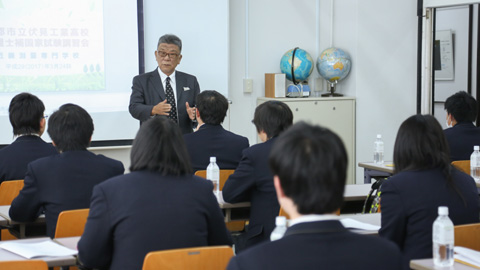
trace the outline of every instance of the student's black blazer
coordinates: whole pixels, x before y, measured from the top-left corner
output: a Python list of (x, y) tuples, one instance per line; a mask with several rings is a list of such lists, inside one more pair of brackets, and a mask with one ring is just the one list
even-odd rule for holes
[(280, 207), (277, 199), (273, 181), (273, 175), (269, 169), (268, 160), (269, 155), (276, 138), (275, 137), (263, 143), (254, 145), (244, 150), (242, 159), (234, 173), (227, 180), (223, 188), (223, 197), (226, 202), (233, 203), (249, 201), (251, 204), (248, 230), (246, 233), (246, 239), (245, 248), (250, 247), (264, 241), (268, 241), (271, 233), (275, 225), (275, 217), (278, 215)]
[(32, 135), (20, 136), (11, 144), (0, 149), (0, 183), (6, 180), (15, 180), (24, 179), (27, 171), (27, 165), (31, 162), (40, 158), (52, 155), (57, 154), (57, 150), (51, 145), (42, 140), (39, 136)]
[(93, 188), (97, 184), (107, 179), (124, 173), (124, 165), (119, 161), (108, 158), (102, 155), (96, 155), (91, 152), (85, 150), (83, 151), (68, 151), (34, 161), (28, 165), (28, 170), (24, 182), (24, 187), (13, 201), (9, 213), (10, 216), (13, 220), (27, 222), (34, 221), (44, 210), (46, 219), (47, 231), (47, 236), (54, 237), (58, 216), (62, 211), (75, 209), (88, 208)]
[(151, 251), (181, 248), (217, 245), (231, 245), (231, 239), (224, 222), (224, 218), (213, 192), (212, 182), (193, 175), (177, 176), (165, 176), (158, 172), (136, 171), (131, 173), (113, 178), (96, 186), (93, 193), (88, 220), (83, 234), (78, 244), (79, 258), (83, 265), (92, 268), (107, 268), (111, 269), (136, 270), (141, 269), (146, 254)]
[(249, 143), (247, 138), (233, 133), (224, 129), (221, 125), (215, 125), (205, 124), (200, 127), (198, 131), (184, 135), (184, 138), (194, 171), (201, 170), (205, 170), (209, 164), (209, 157), (216, 156), (216, 162), (220, 169), (236, 169), (241, 159), (243, 150), (249, 147)]
[(289, 228), (283, 238), (279, 240), (260, 244), (239, 254), (231, 259), (228, 265), (227, 270), (266, 270), (317, 269), (340, 270), (348, 269), (397, 270), (401, 269), (401, 254), (398, 248), (394, 243), (373, 235), (363, 235), (350, 232), (337, 220), (299, 223)]

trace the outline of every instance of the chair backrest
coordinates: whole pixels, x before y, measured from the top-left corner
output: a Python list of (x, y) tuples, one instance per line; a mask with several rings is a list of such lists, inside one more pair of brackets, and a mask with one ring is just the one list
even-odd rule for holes
[(470, 160), (461, 160), (457, 161), (453, 161), (451, 164), (457, 168), (459, 170), (467, 174), (470, 174)]
[[(219, 182), (220, 186), (219, 189), (222, 190), (225, 183), (229, 176), (234, 173), (234, 170), (220, 170), (220, 180), (219, 178), (220, 184)], [(206, 170), (200, 170), (195, 172), (195, 175), (206, 179)]]
[(11, 205), (12, 201), (16, 198), (23, 187), (24, 185), (24, 180), (6, 180), (8, 181), (3, 181), (0, 186), (0, 205)]
[(41, 260), (22, 260), (20, 261), (0, 261), (0, 269), (5, 270), (20, 270), (18, 269), (25, 270), (48, 270), (48, 266), (46, 262)]
[(458, 225), (454, 227), (454, 246), (460, 246), (480, 251), (480, 223), (473, 223), (475, 224)]
[(188, 269), (197, 270), (224, 270), (233, 254), (232, 248), (228, 246), (213, 246), (211, 247), (202, 247), (156, 251), (148, 253), (145, 258), (142, 270), (155, 270), (159, 269), (166, 270)]
[(89, 212), (89, 209), (79, 209), (75, 210), (71, 210), (63, 211), (59, 214), (57, 222), (55, 234), (55, 238), (66, 237), (81, 236), (83, 233)]

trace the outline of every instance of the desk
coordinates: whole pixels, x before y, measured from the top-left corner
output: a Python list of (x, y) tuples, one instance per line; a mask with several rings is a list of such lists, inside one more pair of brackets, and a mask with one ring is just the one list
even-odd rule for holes
[(456, 262), (455, 261), (453, 267), (449, 268), (435, 268), (433, 261), (433, 259), (429, 258), (431, 259), (421, 259), (411, 260), (410, 263), (410, 268), (416, 270), (429, 270), (438, 269), (459, 270), (472, 270), (476, 269), (476, 268), (469, 266)]
[[(245, 208), (250, 208), (251, 205), (250, 202), (230, 203), (225, 202), (223, 198), (222, 192), (221, 190), (217, 199), (220, 208), (224, 211), (224, 222), (228, 222), (232, 221), (232, 209)], [(244, 219), (247, 220), (249, 219)]]
[[(349, 218), (365, 223), (378, 226), (381, 226), (381, 213), (374, 213), (370, 214), (349, 214), (339, 215), (340, 219), (345, 218)], [(377, 235), (379, 231), (352, 229), (352, 231), (361, 234), (368, 234)]]
[(19, 225), (19, 227), (20, 233), (19, 238), (25, 238), (25, 228), (27, 224), (38, 223), (45, 223), (45, 215), (43, 214), (37, 218), (34, 222), (26, 222), (28, 223), (23, 222), (19, 222), (11, 220), (9, 213), (10, 205), (5, 205), (7, 206), (0, 206), (0, 225), (6, 227), (14, 225)]
[[(76, 260), (75, 256), (63, 256), (61, 257), (37, 257), (34, 259), (42, 260), (47, 263), (49, 267), (62, 266), (70, 266), (76, 264)], [(28, 260), (21, 256), (0, 248), (0, 261), (24, 260)], [(29, 243), (33, 243), (43, 241), (51, 238), (47, 237), (40, 238), (36, 238), (16, 240), (9, 240), (12, 241), (16, 241)]]
[(390, 162), (386, 162), (382, 165), (376, 164), (372, 162), (361, 162), (357, 165), (364, 168), (364, 183), (371, 183), (371, 178), (374, 177), (388, 177), (392, 175), (394, 170), (394, 166), (384, 166), (387, 165), (391, 165), (394, 163)]
[(344, 201), (365, 201), (366, 198), (371, 189), (371, 184), (360, 184), (358, 185), (347, 185), (345, 186), (344, 197)]

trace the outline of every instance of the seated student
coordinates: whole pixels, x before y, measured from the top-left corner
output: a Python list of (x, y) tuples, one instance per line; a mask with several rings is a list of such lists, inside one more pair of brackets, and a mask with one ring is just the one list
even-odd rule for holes
[(451, 161), (462, 160), (470, 160), (470, 156), (473, 151), (473, 145), (480, 145), (480, 129), (473, 124), (477, 116), (477, 102), (471, 95), (463, 91), (460, 91), (449, 97), (445, 103), (445, 109), (447, 112), (447, 126), (451, 127), (444, 130), (445, 135), (450, 151)]
[(209, 158), (215, 156), (216, 162), (220, 169), (235, 169), (240, 161), (244, 149), (249, 147), (249, 143), (247, 138), (233, 133), (224, 129), (221, 125), (226, 115), (228, 108), (228, 101), (223, 95), (215, 91), (207, 90), (198, 94), (196, 98), (196, 116), (198, 123), (197, 131), (193, 133), (185, 134), (184, 139), (190, 158), (192, 165), (193, 171), (201, 170), (205, 170), (210, 163)]
[(398, 248), (392, 243), (378, 237), (358, 234), (348, 231), (341, 223), (335, 213), (342, 205), (347, 169), (347, 156), (345, 148), (340, 138), (328, 129), (299, 122), (282, 134), (276, 141), (270, 154), (269, 163), (274, 175), (274, 183), (279, 203), (291, 218), (290, 226), (281, 240), (261, 244), (245, 251), (230, 260), (227, 269), (232, 270), (243, 269), (247, 270), (266, 269), (400, 269), (401, 254)]
[(87, 151), (93, 132), (93, 121), (89, 114), (82, 108), (73, 104), (65, 104), (50, 116), (48, 124), (48, 133), (57, 149), (60, 153), (55, 155), (39, 159), (29, 164), (24, 187), (12, 203), (9, 214), (13, 221), (29, 222), (34, 221), (44, 210), (48, 236), (54, 237), (58, 215), (65, 210), (88, 208), (93, 188), (97, 184), (113, 176), (123, 174), (124, 168), (121, 162)]
[(269, 240), (270, 234), (274, 228), (275, 224), (275, 217), (278, 215), (280, 207), (276, 198), (275, 189), (273, 185), (273, 176), (268, 166), (268, 157), (277, 136), (291, 125), (293, 120), (293, 115), (291, 110), (285, 103), (278, 101), (268, 101), (259, 105), (255, 110), (253, 122), (263, 143), (254, 145), (243, 151), (243, 157), (234, 173), (228, 179), (223, 188), (223, 197), (226, 202), (233, 203), (249, 201), (251, 204), (248, 230), (238, 238), (238, 243), (236, 243), (236, 252), (240, 252), (245, 248), (250, 247), (261, 242)]
[(0, 150), (0, 183), (6, 180), (13, 180), (24, 179), (28, 163), (42, 157), (53, 155), (57, 153), (56, 149), (52, 145), (47, 143), (40, 138), (45, 129), (46, 121), (44, 115), (45, 108), (43, 102), (37, 97), (28, 93), (20, 93), (11, 100), (9, 107), (9, 116), (10, 122), (13, 128), (13, 133), (16, 139), (13, 143), (5, 147)]
[(85, 267), (92, 268), (132, 270), (141, 269), (146, 254), (151, 251), (214, 245), (231, 245), (231, 239), (224, 222), (224, 218), (213, 192), (213, 186), (211, 182), (202, 178), (192, 175), (192, 170), (180, 130), (176, 123), (164, 117), (155, 117), (143, 123), (132, 145), (130, 173), (110, 179), (96, 186), (93, 192), (89, 215), (84, 232), (78, 244), (79, 260)]
[(398, 131), (395, 143), (393, 159), (395, 166), (395, 174), (381, 185), (381, 224), (380, 235), (396, 243), (404, 254), (404, 268), (407, 269), (411, 259), (432, 258), (432, 225), (438, 214), (438, 206), (447, 206), (449, 210), (449, 216), (455, 225), (479, 222), (479, 198), (476, 186), (472, 177), (455, 169), (450, 163), (448, 146), (440, 125), (432, 115), (415, 115), (410, 117), (402, 123)]

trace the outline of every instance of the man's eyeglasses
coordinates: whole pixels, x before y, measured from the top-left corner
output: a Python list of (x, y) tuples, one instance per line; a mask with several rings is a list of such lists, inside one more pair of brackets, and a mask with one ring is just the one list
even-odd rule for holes
[(158, 55), (162, 58), (164, 58), (168, 55), (170, 59), (175, 59), (180, 55), (177, 53), (167, 53), (162, 51), (158, 51)]

